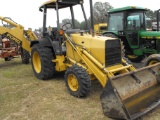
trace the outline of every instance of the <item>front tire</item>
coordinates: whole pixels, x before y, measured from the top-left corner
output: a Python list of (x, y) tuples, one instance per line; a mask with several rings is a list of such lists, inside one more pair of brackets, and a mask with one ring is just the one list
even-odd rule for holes
[(76, 65), (73, 65), (73, 66), (67, 69), (65, 73), (65, 77), (64, 75), (66, 85), (68, 90), (70, 94), (76, 97), (85, 97), (88, 93), (90, 90), (91, 84), (90, 77), (85, 69)]
[(35, 44), (32, 48), (31, 55), (31, 60), (32, 68), (36, 77), (39, 79), (43, 80), (47, 80), (53, 78), (53, 77), (55, 73), (55, 63), (52, 62), (53, 58), (54, 60), (53, 53), (53, 52), (51, 48), (47, 47), (43, 47), (39, 44)]

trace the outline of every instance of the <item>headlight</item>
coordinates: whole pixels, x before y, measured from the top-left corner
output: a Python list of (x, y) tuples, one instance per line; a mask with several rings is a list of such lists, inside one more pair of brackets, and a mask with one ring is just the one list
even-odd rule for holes
[(151, 44), (155, 44), (155, 40), (154, 42), (152, 39)]

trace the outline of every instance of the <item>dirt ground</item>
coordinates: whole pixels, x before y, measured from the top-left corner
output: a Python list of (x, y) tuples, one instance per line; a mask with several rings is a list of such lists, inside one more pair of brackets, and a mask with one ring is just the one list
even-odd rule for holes
[[(101, 86), (97, 81), (93, 81), (91, 90), (89, 94), (86, 98), (76, 98), (70, 95), (67, 90), (63, 80), (64, 73), (58, 73), (56, 77), (51, 80), (43, 81), (36, 79), (32, 71), (31, 64), (26, 65), (22, 64), (20, 58), (6, 62), (0, 58), (0, 120), (113, 120), (108, 118), (103, 114), (100, 101), (100, 95), (103, 88)], [(145, 120), (160, 120), (160, 107), (140, 118), (140, 119)], [(141, 65), (136, 65), (139, 66)]]

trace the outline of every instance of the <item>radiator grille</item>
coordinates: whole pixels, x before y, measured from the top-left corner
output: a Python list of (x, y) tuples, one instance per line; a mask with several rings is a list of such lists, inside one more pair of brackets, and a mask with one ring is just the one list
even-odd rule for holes
[(121, 47), (120, 40), (107, 40), (105, 43), (105, 66), (107, 67), (113, 65), (118, 64), (122, 62), (121, 57)]

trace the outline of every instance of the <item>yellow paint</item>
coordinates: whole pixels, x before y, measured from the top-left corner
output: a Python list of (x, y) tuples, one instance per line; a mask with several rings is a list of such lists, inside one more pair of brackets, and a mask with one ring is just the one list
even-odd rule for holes
[(33, 55), (32, 60), (34, 68), (36, 72), (36, 73), (40, 73), (41, 71), (41, 61), (38, 53), (36, 52), (34, 52)]
[(82, 36), (79, 34), (75, 34), (71, 35), (73, 40), (73, 41), (80, 45), (82, 45), (93, 57), (94, 55), (94, 58), (102, 64), (105, 64), (105, 51), (104, 53), (105, 47), (105, 42), (107, 39), (107, 37), (102, 37), (98, 36), (92, 37), (92, 36), (88, 34), (84, 34), (84, 36)]
[(156, 39), (160, 39), (160, 37), (156, 37)]
[(22, 48), (29, 52), (31, 52), (30, 43), (30, 42), (25, 36), (25, 35), (24, 31), (25, 31), (30, 40), (37, 40), (37, 38), (35, 34), (29, 29), (30, 30), (24, 30), (24, 28), (22, 25), (18, 24), (17, 24), (14, 22), (8, 19), (6, 19), (0, 16), (0, 20), (2, 20), (9, 24), (13, 26), (11, 30), (10, 28), (4, 26), (0, 26), (0, 34), (8, 33), (7, 36), (8, 36), (10, 40), (14, 41), (21, 46), (22, 46)]
[(51, 61), (56, 63), (56, 71), (65, 71), (66, 70), (66, 66), (64, 62), (65, 58), (64, 56), (58, 56), (57, 54), (56, 59), (55, 59)]
[(78, 82), (78, 81), (75, 75), (71, 74), (68, 75), (68, 80), (67, 80), (69, 87), (72, 91), (77, 91), (79, 87)]
[(144, 39), (147, 37), (140, 37)]
[(152, 65), (157, 63), (159, 61), (153, 60), (149, 62), (149, 65)]
[[(43, 8), (44, 5), (50, 5), (51, 8), (56, 8), (56, 2), (58, 1), (59, 3), (59, 8), (64, 8), (69, 7), (73, 4), (68, 4), (70, 3), (66, 4), (62, 3), (61, 5), (61, 2), (57, 0), (48, 0), (48, 1), (43, 3), (40, 7), (41, 8)], [(82, 4), (83, 2), (83, 0), (80, 0), (80, 3), (78, 4)], [(63, 1), (62, 0), (62, 2), (63, 2)], [(52, 6), (51, 7), (51, 5), (52, 5)]]
[(130, 58), (134, 58), (134, 59), (138, 57), (139, 56), (133, 55), (127, 55), (129, 59)]
[(95, 24), (94, 26), (94, 30), (97, 35), (101, 35), (103, 31), (106, 31), (107, 29), (107, 23), (98, 23), (100, 24)]
[[(105, 86), (108, 80), (108, 77), (112, 77), (115, 76), (116, 73), (120, 74), (135, 70), (133, 66), (132, 65), (124, 66), (121, 64), (119, 64), (105, 68), (105, 44), (106, 40), (108, 40), (108, 37), (100, 37), (96, 36), (92, 37), (91, 35), (85, 34), (82, 36), (79, 34), (73, 34), (72, 34), (70, 39), (70, 37), (66, 35), (66, 40), (67, 38), (66, 44), (67, 52), (66, 50), (67, 55), (67, 59), (68, 58), (70, 62), (68, 63), (76, 64), (80, 66), (84, 66), (89, 74), (91, 78), (93, 79), (91, 76), (92, 76), (96, 77), (103, 87)], [(78, 45), (76, 46), (75, 47), (72, 42), (73, 41)], [(118, 39), (113, 38), (112, 39), (112, 40), (116, 40)], [(71, 42), (70, 40), (72, 37), (72, 41)], [(112, 38), (109, 38), (110, 41), (111, 39)], [(71, 64), (66, 64), (69, 65)], [(123, 62), (125, 62), (124, 60)]]
[(153, 37), (146, 37), (149, 39), (153, 39)]
[[(140, 37), (144, 39), (146, 38), (149, 39), (153, 39), (153, 37)], [(160, 36), (154, 38), (159, 39), (160, 39)]]
[(51, 3), (56, 3), (57, 0), (49, 0), (45, 2), (39, 7), (44, 7), (42, 6), (47, 5)]

